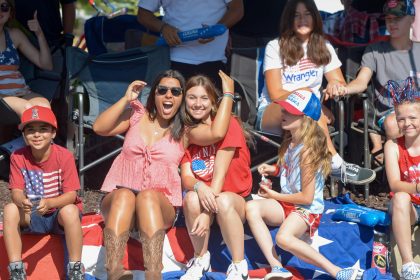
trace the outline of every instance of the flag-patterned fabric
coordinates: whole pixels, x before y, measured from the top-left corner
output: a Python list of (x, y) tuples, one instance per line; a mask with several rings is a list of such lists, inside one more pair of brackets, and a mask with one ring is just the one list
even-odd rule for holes
[(27, 92), (28, 88), (22, 75), (18, 70), (20, 62), (18, 53), (11, 39), (8, 29), (4, 29), (5, 38), (6, 44), (6, 49), (2, 52), (0, 52), (0, 93), (6, 95), (14, 95), (18, 93), (22, 93)]
[(21, 169), (22, 173), (24, 177), (25, 183), (25, 188), (27, 195), (29, 199), (36, 199), (42, 197), (48, 198), (53, 197), (59, 196), (61, 194), (59, 190), (61, 179), (62, 170), (61, 169), (48, 173), (46, 173), (41, 170), (29, 171), (25, 169)]
[[(347, 222), (335, 222), (331, 220), (331, 216), (340, 205), (325, 201), (326, 207), (318, 230), (312, 238), (305, 236), (305, 241), (339, 267), (353, 267), (365, 269), (370, 268), (373, 239), (373, 228)], [(23, 259), (27, 264), (28, 279), (58, 279), (57, 275), (64, 279), (63, 274), (66, 261), (63, 253), (64, 240), (53, 236), (49, 237), (48, 242), (44, 240), (46, 236), (24, 235), (23, 240)], [(82, 260), (86, 268), (86, 279), (106, 279), (106, 271), (104, 267), (105, 251), (103, 245), (102, 230), (104, 225), (100, 214), (84, 215), (82, 223), (83, 233), (83, 245)], [(163, 259), (164, 269), (164, 279), (178, 279), (183, 274), (182, 270), (187, 262), (193, 255), (193, 249), (186, 228), (182, 226), (178, 226), (168, 231), (165, 238)], [(209, 247), (213, 272), (205, 274), (207, 279), (222, 279), (231, 261), (231, 257), (217, 226), (212, 226)], [(245, 251), (251, 278), (262, 278), (269, 271), (267, 263), (249, 229), (245, 225)], [(304, 262), (289, 253), (277, 248), (281, 256), (283, 264), (294, 274), (294, 279), (334, 279), (320, 269)], [(134, 236), (129, 241), (123, 261), (125, 267), (133, 271), (136, 279), (144, 279), (144, 271), (141, 244)], [(7, 279), (7, 257), (4, 246), (4, 242), (0, 239), (0, 279)], [(278, 229), (272, 227), (271, 232), (273, 240)]]

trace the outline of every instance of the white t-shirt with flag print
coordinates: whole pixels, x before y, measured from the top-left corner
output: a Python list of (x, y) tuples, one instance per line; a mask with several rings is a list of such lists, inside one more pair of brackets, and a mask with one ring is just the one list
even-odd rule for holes
[[(307, 56), (307, 44), (303, 44), (304, 54), (301, 60), (299, 60), (297, 64), (292, 66), (283, 65), (278, 38), (269, 42), (266, 47), (264, 61), (264, 74), (267, 70), (278, 69), (282, 69), (282, 88), (288, 91), (292, 91), (299, 88), (306, 87), (310, 88), (319, 99), (320, 97), (320, 88), (322, 83), (323, 75), (332, 70), (339, 68), (342, 64), (338, 58), (332, 46), (328, 41), (326, 44), (327, 48), (331, 55), (331, 61), (327, 65), (319, 66), (315, 65)], [(259, 107), (268, 105), (271, 101), (268, 92), (267, 87), (265, 82), (259, 102)]]

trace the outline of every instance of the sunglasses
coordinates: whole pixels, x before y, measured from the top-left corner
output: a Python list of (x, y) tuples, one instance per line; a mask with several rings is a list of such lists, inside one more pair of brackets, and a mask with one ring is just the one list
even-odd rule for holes
[(156, 89), (159, 96), (160, 95), (166, 95), (169, 89), (171, 91), (172, 95), (176, 97), (181, 95), (182, 93), (182, 88), (178, 87), (169, 87), (161, 85), (158, 85)]
[(10, 6), (7, 2), (3, 2), (5, 3), (0, 4), (0, 10), (1, 12), (5, 12), (5, 13), (10, 11), (11, 7)]

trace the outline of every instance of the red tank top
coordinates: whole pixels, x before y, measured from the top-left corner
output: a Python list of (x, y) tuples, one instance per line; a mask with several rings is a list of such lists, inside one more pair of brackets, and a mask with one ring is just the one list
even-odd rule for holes
[[(397, 141), (399, 152), (399, 158), (398, 162), (400, 170), (400, 177), (402, 181), (413, 183), (420, 183), (420, 156), (412, 157), (408, 152), (405, 145), (405, 140), (404, 136), (397, 139)], [(411, 194), (413, 203), (420, 204), (420, 194)]]

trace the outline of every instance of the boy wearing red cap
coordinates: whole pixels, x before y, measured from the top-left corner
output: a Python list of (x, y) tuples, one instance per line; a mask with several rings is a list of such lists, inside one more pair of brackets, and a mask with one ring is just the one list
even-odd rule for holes
[(14, 152), (11, 157), (9, 186), (11, 190), (12, 203), (7, 204), (4, 209), (4, 240), (10, 264), (9, 265), (10, 279), (26, 279), (26, 274), (21, 255), (22, 243), (19, 232), (65, 234), (69, 257), (69, 263), (67, 267), (68, 279), (84, 279), (84, 269), (81, 261), (82, 241), (81, 218), (82, 208), (81, 201), (77, 195), (80, 185), (73, 156), (67, 149), (56, 145), (52, 142), (56, 134), (57, 122), (53, 112), (48, 107), (34, 106), (23, 112), (19, 129), (21, 130), (27, 146)]

